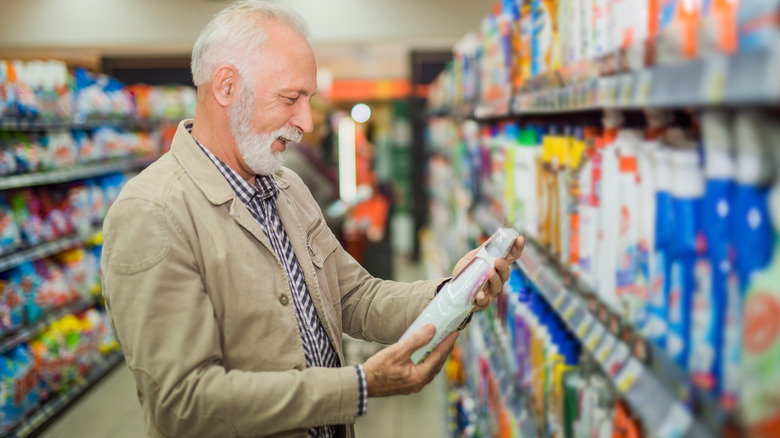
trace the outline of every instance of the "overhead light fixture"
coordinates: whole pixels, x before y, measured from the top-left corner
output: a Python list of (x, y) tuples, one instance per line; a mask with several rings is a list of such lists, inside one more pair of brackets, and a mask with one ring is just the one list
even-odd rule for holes
[(339, 193), (341, 200), (348, 204), (353, 202), (357, 196), (356, 171), (356, 153), (355, 130), (355, 123), (351, 118), (344, 116), (339, 120), (338, 127), (339, 169)]
[(354, 121), (358, 123), (363, 123), (369, 120), (371, 114), (371, 110), (369, 106), (363, 103), (359, 103), (354, 106), (351, 111), (351, 116)]

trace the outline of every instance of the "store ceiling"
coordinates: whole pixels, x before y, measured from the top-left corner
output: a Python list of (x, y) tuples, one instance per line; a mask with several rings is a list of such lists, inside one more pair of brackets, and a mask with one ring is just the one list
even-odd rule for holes
[[(37, 48), (98, 49), (110, 55), (132, 54), (139, 55), (161, 53), (187, 53), (208, 18), (228, 2), (219, 0), (27, 0), (23, 1), (0, 0), (0, 48)], [(276, 0), (298, 10), (310, 24), (314, 45), (341, 45), (404, 44), (410, 46), (450, 45), (468, 31), (478, 28), (481, 18), (485, 16), (497, 0)]]
[[(185, 57), (189, 55), (193, 42), (210, 17), (227, 4), (228, 0), (0, 0), (0, 58), (22, 59), (49, 58), (63, 59), (74, 65), (98, 69), (103, 57)], [(481, 20), (498, 0), (274, 0), (292, 7), (301, 13), (310, 25), (313, 44), (320, 66), (329, 70), (336, 79), (367, 79), (408, 77), (408, 52), (413, 49), (449, 49), (455, 41), (470, 31), (478, 28)]]

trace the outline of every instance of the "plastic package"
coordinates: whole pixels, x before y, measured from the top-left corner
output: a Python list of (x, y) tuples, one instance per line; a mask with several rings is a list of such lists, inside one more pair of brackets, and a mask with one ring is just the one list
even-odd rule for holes
[(512, 248), (519, 234), (516, 230), (509, 228), (501, 228), (493, 235), (477, 254), (473, 261), (456, 277), (446, 284), (401, 337), (401, 341), (405, 340), (424, 326), (430, 323), (436, 327), (436, 335), (428, 344), (414, 352), (411, 357), (414, 363), (421, 363), (432, 350), (450, 334), (459, 327), (473, 310), (475, 296), (486, 284), (489, 272), (494, 266), (496, 259), (506, 257)]

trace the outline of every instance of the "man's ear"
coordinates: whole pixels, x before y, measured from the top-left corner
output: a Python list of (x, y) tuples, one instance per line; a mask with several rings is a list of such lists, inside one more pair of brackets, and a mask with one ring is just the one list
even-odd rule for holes
[(211, 84), (211, 90), (215, 99), (220, 106), (226, 107), (233, 103), (238, 96), (238, 92), (241, 86), (238, 71), (232, 64), (225, 63), (218, 66), (213, 72)]

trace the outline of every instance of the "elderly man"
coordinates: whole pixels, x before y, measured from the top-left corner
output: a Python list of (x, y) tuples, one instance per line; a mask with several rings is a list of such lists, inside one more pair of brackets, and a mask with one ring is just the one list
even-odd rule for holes
[[(366, 413), (368, 397), (418, 392), (440, 369), (456, 338), (452, 334), (419, 366), (410, 362), (410, 354), (434, 337), (433, 326), (426, 326), (409, 339), (388, 347), (357, 366), (344, 366), (341, 333), (387, 344), (395, 342), (434, 295), (446, 278), (406, 284), (373, 278), (343, 250), (327, 226), (315, 201), (298, 176), (281, 166), (285, 146), (312, 128), (309, 101), (316, 91), (316, 65), (303, 20), (289, 9), (259, 1), (244, 1), (227, 7), (208, 24), (194, 45), (192, 60), (193, 79), (199, 90), (195, 119), (180, 124), (170, 151), (128, 183), (108, 213), (104, 226), (103, 284), (109, 316), (134, 377), (145, 418), (147, 436), (217, 437), (288, 436), (352, 436), (355, 418)], [(487, 288), (475, 298), (480, 309), (488, 307), (509, 275), (507, 260), (498, 260)], [(508, 261), (518, 258), (524, 243), (519, 239)], [(474, 256), (473, 251), (458, 263), (456, 271), (464, 268)]]

